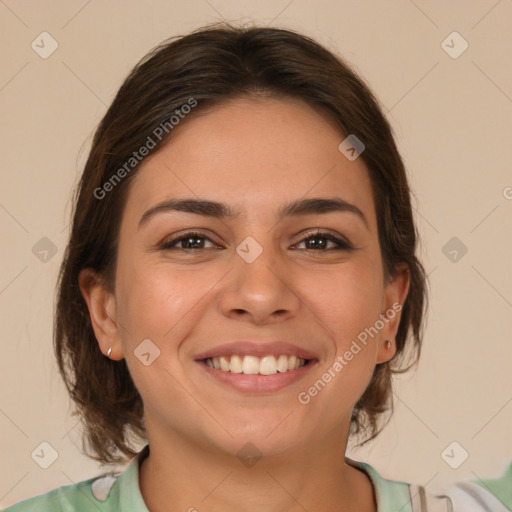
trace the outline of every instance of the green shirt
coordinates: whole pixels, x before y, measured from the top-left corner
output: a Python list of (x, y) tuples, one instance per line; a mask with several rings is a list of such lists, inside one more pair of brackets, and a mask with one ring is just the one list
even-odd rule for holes
[[(476, 482), (461, 482), (453, 485), (449, 492), (444, 495), (438, 496), (428, 493), (420, 486), (403, 482), (385, 479), (379, 475), (375, 469), (368, 464), (347, 459), (348, 463), (364, 471), (369, 477), (374, 487), (379, 512), (503, 512), (512, 510), (512, 462), (503, 476), (499, 479)], [(5, 512), (149, 512), (143, 500), (139, 486), (139, 463), (150, 453), (147, 445), (121, 474), (111, 474), (105, 475), (55, 489), (45, 494), (24, 500), (8, 508)]]

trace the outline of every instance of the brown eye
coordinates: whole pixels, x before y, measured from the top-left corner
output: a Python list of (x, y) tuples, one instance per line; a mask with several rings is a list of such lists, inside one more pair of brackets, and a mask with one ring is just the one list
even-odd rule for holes
[[(203, 250), (210, 248), (204, 246), (206, 240), (210, 241), (215, 248), (216, 246), (210, 239), (203, 234), (198, 232), (188, 232), (179, 237), (168, 241), (163, 244), (160, 248), (162, 250), (169, 250), (174, 249), (187, 251), (188, 250)], [(181, 243), (183, 247), (175, 247)]]
[[(306, 250), (312, 250), (318, 252), (322, 252), (334, 250), (353, 250), (354, 248), (347, 240), (335, 236), (330, 233), (318, 231), (312, 234), (310, 234), (296, 245), (304, 243), (306, 244)], [(330, 242), (336, 245), (333, 247), (328, 247), (329, 242)]]

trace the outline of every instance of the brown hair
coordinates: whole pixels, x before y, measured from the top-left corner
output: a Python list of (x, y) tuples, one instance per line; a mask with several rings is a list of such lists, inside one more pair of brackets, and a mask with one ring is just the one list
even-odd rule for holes
[[(103, 278), (106, 287), (113, 291), (120, 222), (128, 189), (137, 167), (127, 168), (126, 163), (138, 149), (144, 146), (157, 127), (167, 124), (168, 130), (157, 142), (153, 153), (172, 137), (168, 119), (192, 99), (198, 102), (186, 121), (202, 110), (229, 99), (247, 96), (291, 97), (300, 99), (331, 117), (345, 135), (353, 134), (366, 145), (361, 157), (369, 170), (378, 220), (378, 232), (385, 277), (392, 277), (398, 263), (406, 263), (410, 273), (410, 287), (403, 309), (396, 339), (397, 353), (390, 362), (377, 365), (370, 383), (352, 412), (352, 433), (370, 440), (380, 432), (382, 412), (392, 411), (391, 374), (403, 371), (404, 355), (408, 351), (411, 365), (418, 361), (421, 346), (423, 314), (426, 307), (426, 276), (416, 256), (417, 235), (412, 213), (409, 188), (404, 166), (395, 144), (390, 126), (381, 111), (377, 101), (363, 81), (339, 58), (313, 40), (290, 30), (215, 24), (179, 38), (171, 38), (155, 48), (140, 61), (125, 80), (96, 131), (86, 165), (73, 197), (73, 218), (70, 238), (60, 270), (55, 315), (54, 346), (59, 369), (84, 425), (83, 449), (89, 457), (105, 464), (123, 462), (136, 454), (129, 439), (146, 440), (142, 400), (131, 378), (125, 360), (113, 361), (105, 357), (100, 350), (92, 327), (87, 305), (79, 289), (78, 276), (81, 269), (90, 268)], [(114, 173), (125, 165), (121, 180), (113, 181)], [(112, 185), (106, 194), (97, 192), (110, 180)]]

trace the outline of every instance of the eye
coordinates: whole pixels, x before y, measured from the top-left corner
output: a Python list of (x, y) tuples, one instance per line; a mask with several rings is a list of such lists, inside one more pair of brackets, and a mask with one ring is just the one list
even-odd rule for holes
[[(169, 250), (174, 249), (186, 251), (189, 250), (201, 250), (210, 248), (204, 246), (204, 241), (208, 240), (211, 242), (213, 247), (217, 247), (210, 239), (203, 234), (199, 232), (191, 231), (171, 240), (166, 241), (160, 248), (162, 250)], [(176, 247), (178, 244), (182, 244), (182, 247)]]
[[(345, 239), (334, 235), (328, 232), (322, 232), (320, 229), (315, 232), (310, 234), (296, 245), (306, 243), (306, 250), (312, 250), (318, 252), (324, 252), (332, 250), (343, 250), (347, 251), (354, 250), (353, 245)], [(336, 246), (328, 248), (328, 242), (334, 243)], [(315, 241), (312, 244), (311, 241)]]
[[(343, 250), (347, 251), (354, 250), (353, 245), (345, 239), (334, 235), (331, 233), (319, 230), (310, 234), (305, 238), (296, 244), (295, 246), (305, 243), (306, 245), (305, 249), (317, 252), (325, 252), (335, 250)], [(160, 248), (162, 250), (174, 250), (188, 251), (193, 250), (198, 251), (218, 247), (210, 238), (206, 237), (203, 233), (195, 231), (190, 231), (180, 236), (165, 242)], [(211, 247), (205, 247), (206, 240), (212, 244)], [(334, 244), (334, 247), (328, 247), (329, 243)], [(179, 243), (183, 246), (178, 247)]]

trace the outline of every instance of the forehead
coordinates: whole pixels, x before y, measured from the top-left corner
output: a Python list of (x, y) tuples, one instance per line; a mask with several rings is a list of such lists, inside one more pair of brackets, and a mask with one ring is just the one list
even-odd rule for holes
[(249, 212), (258, 217), (269, 215), (278, 211), (283, 204), (305, 197), (339, 197), (357, 204), (371, 218), (374, 214), (370, 179), (365, 165), (361, 158), (350, 161), (337, 149), (345, 136), (333, 121), (301, 100), (291, 98), (255, 100), (244, 98), (230, 101), (183, 121), (166, 145), (143, 162), (130, 186), (125, 215), (141, 216), (146, 209), (161, 201), (176, 197), (201, 197), (228, 203), (243, 216)]

